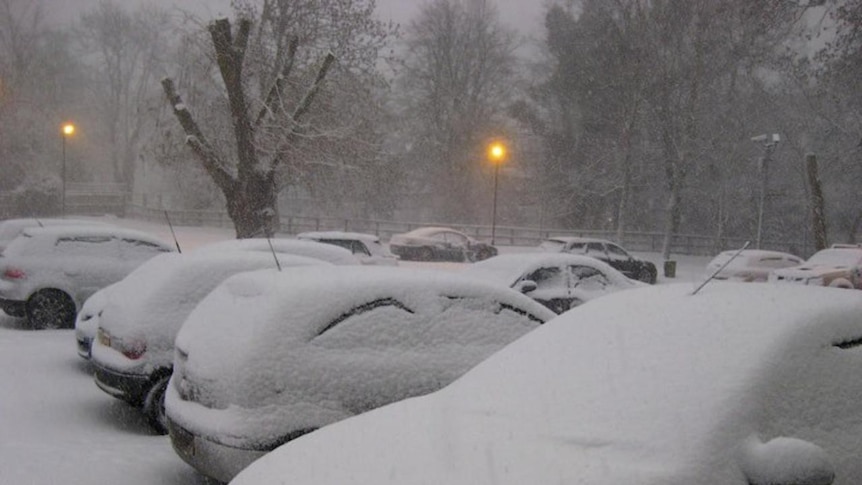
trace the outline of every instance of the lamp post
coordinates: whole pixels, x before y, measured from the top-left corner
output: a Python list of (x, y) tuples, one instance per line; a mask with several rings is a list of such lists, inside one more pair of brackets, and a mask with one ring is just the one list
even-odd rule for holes
[(61, 187), (61, 208), (62, 216), (66, 216), (66, 203), (65, 199), (66, 195), (66, 139), (74, 134), (75, 130), (75, 125), (70, 122), (66, 122), (61, 126), (62, 149)]
[(487, 152), (488, 159), (494, 167), (494, 182), (492, 212), (492, 226), (491, 245), (495, 244), (497, 205), (498, 182), (500, 165), (504, 162), (507, 154), (506, 146), (501, 141), (496, 141), (489, 144)]
[(773, 152), (780, 140), (779, 134), (775, 133), (770, 136), (765, 134), (759, 135), (751, 138), (752, 142), (763, 143), (763, 154), (760, 160), (760, 183), (757, 221), (756, 246), (757, 250), (761, 248), (763, 217), (768, 181), (768, 167)]

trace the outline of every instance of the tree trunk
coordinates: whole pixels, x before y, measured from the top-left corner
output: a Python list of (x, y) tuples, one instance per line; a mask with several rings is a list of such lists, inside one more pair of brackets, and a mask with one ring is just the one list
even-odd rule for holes
[(815, 252), (827, 248), (827, 240), (826, 223), (824, 209), (824, 199), (822, 189), (818, 175), (817, 158), (813, 153), (806, 155), (806, 167), (809, 183), (811, 188), (810, 192), (812, 213), (812, 229), (815, 248)]

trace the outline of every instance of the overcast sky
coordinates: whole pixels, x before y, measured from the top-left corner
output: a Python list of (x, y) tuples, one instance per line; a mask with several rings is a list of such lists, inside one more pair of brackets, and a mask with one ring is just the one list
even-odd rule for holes
[[(501, 14), (501, 19), (504, 23), (516, 28), (524, 35), (537, 35), (542, 25), (543, 0), (491, 0), (497, 4)], [(174, 6), (195, 12), (205, 19), (229, 14), (230, 0), (140, 0), (168, 7)], [(428, 0), (377, 0), (378, 11), (381, 19), (390, 19), (405, 25), (418, 13), (420, 6)], [(76, 20), (81, 12), (92, 8), (98, 4), (99, 0), (44, 0), (49, 18), (65, 23)], [(114, 0), (122, 5), (130, 0)]]

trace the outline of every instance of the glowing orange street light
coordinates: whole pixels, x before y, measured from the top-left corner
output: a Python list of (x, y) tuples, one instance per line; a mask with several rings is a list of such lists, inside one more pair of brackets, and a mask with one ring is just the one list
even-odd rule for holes
[(507, 147), (500, 141), (494, 141), (488, 145), (487, 154), (489, 161), (494, 165), (494, 189), (493, 198), (492, 221), (492, 230), (491, 245), (495, 244), (496, 223), (497, 205), (497, 197), (498, 187), (499, 169), (500, 165), (505, 161), (507, 154)]
[(61, 182), (61, 207), (62, 215), (66, 216), (66, 204), (65, 200), (66, 190), (66, 139), (74, 134), (76, 129), (75, 125), (70, 122), (66, 122), (61, 126), (62, 150), (62, 159)]

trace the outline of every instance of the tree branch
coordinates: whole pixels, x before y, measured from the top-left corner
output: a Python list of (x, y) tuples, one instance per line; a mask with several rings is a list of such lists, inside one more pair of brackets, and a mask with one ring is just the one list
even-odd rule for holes
[(293, 122), (298, 123), (300, 118), (305, 115), (319, 91), (328, 72), (335, 59), (335, 55), (330, 51), (325, 58), (314, 82), (305, 96), (299, 104), (291, 117)]
[[(298, 38), (294, 35), (289, 42), (288, 47), (287, 59), (284, 66), (276, 79), (265, 100), (264, 104), (255, 120), (255, 126), (259, 126), (268, 113), (274, 115), (280, 111), (282, 107), (283, 98), (282, 94), (284, 85), (292, 70), (294, 64), (298, 43)], [(280, 103), (275, 104), (276, 100)]]
[(186, 135), (186, 142), (201, 161), (205, 169), (211, 176), (217, 185), (227, 194), (234, 190), (236, 181), (232, 175), (224, 169), (222, 161), (206, 139), (189, 111), (184, 104), (179, 94), (177, 93), (172, 79), (164, 78), (161, 83), (164, 91), (176, 117), (180, 123)]

